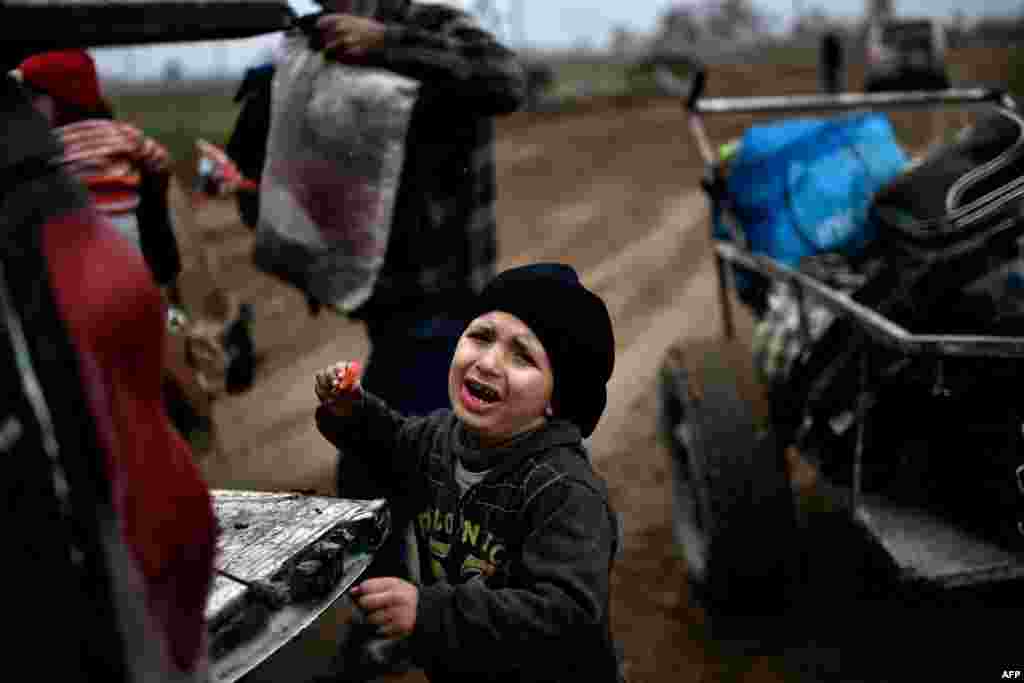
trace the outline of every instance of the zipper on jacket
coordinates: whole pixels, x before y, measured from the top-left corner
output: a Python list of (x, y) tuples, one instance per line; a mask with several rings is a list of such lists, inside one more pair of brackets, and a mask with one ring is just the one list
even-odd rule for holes
[(454, 520), (453, 537), (451, 541), (451, 548), (447, 560), (447, 572), (450, 581), (454, 582), (452, 577), (458, 576), (453, 571), (452, 565), (456, 554), (454, 551), (458, 545), (459, 550), (459, 554), (462, 554), (461, 545), (461, 532), (463, 525), (463, 513), (464, 505), (472, 496), (479, 485), (479, 482), (469, 487), (466, 491), (459, 496), (455, 512)]

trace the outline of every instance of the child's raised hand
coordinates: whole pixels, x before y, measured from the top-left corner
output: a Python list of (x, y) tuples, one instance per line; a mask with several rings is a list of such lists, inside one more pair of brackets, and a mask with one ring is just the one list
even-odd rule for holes
[(352, 406), (361, 398), (361, 364), (357, 361), (349, 361), (335, 364), (316, 373), (314, 389), (317, 397), (324, 406), (334, 414), (340, 416), (346, 416), (351, 413)]
[(377, 625), (379, 634), (385, 637), (395, 639), (407, 637), (413, 633), (415, 627), (418, 599), (418, 588), (413, 584), (395, 576), (369, 579), (353, 587), (351, 592), (355, 597), (360, 607), (368, 613), (367, 620), (372, 624)]

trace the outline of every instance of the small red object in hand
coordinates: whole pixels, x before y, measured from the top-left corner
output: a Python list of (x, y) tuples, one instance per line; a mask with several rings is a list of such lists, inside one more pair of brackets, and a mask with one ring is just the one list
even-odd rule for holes
[(334, 394), (340, 394), (349, 391), (355, 386), (361, 375), (361, 364), (357, 361), (349, 361), (342, 366), (335, 368), (335, 375), (332, 387)]

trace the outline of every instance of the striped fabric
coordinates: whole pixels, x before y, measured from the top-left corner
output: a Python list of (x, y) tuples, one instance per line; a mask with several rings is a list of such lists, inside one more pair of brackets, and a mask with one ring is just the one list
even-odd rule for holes
[(787, 380), (796, 362), (825, 332), (835, 316), (813, 292), (805, 292), (805, 311), (809, 338), (805, 339), (801, 331), (800, 302), (795, 291), (785, 283), (775, 282), (768, 295), (768, 308), (762, 319), (757, 322), (754, 328), (752, 346), (755, 368), (761, 381), (770, 386), (781, 384)]
[(133, 214), (139, 205), (139, 190), (142, 170), (158, 173), (167, 171), (168, 154), (166, 149), (130, 124), (104, 119), (89, 119), (57, 128), (56, 132), (64, 147), (62, 162), (70, 173), (80, 180), (89, 190), (98, 209), (110, 217)]

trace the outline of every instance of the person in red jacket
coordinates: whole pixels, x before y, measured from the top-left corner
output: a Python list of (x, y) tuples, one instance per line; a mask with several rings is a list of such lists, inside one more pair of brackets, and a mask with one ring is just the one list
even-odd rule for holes
[(216, 448), (216, 427), (211, 414), (211, 395), (221, 387), (219, 371), (211, 382), (200, 370), (199, 353), (212, 354), (214, 368), (224, 373), (224, 389), (232, 394), (247, 390), (254, 381), (254, 353), (248, 319), (241, 316), (224, 323), (218, 335), (199, 337), (185, 310), (178, 283), (182, 265), (169, 198), (171, 175), (170, 156), (166, 148), (134, 125), (114, 118), (113, 110), (103, 94), (93, 57), (84, 49), (66, 49), (36, 53), (22, 61), (14, 73), (29, 94), (34, 107), (49, 121), (63, 148), (61, 162), (65, 170), (84, 185), (97, 209), (141, 252), (152, 275), (166, 297), (172, 318), (182, 322), (182, 331), (187, 340), (185, 353), (171, 353), (163, 384), (166, 405), (176, 427), (191, 441), (198, 452)]
[(47, 120), (33, 107), (28, 92), (5, 70), (16, 63), (9, 43), (0, 46), (0, 138), (0, 350), (0, 449), (5, 459), (2, 500), (6, 503), (5, 584), (19, 625), (5, 643), (9, 667), (25, 664), (40, 680), (196, 682), (208, 680), (204, 614), (216, 548), (216, 526), (210, 495), (184, 441), (172, 427), (161, 403), (161, 376), (166, 335), (164, 302), (139, 250), (123, 237), (65, 169), (51, 162), (63, 154)]

